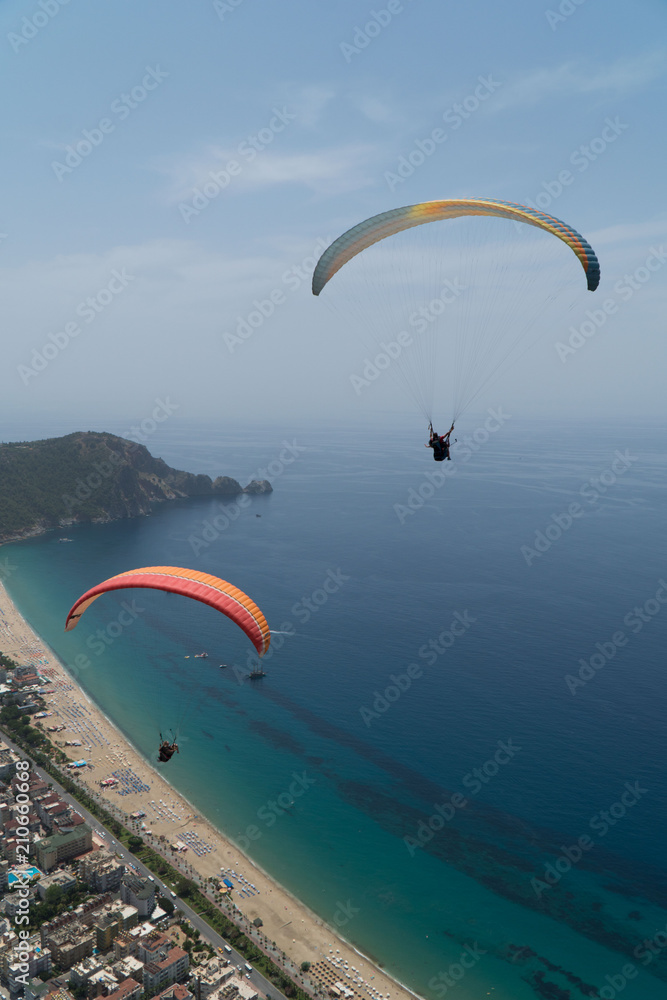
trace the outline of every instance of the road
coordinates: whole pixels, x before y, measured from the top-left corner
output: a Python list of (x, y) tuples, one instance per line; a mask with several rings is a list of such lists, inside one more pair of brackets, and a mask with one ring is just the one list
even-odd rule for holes
[[(54, 788), (68, 805), (81, 815), (99, 837), (105, 841), (130, 869), (145, 877), (150, 878), (162, 892), (165, 898), (171, 898), (177, 911), (181, 912), (200, 933), (202, 939), (216, 949), (223, 949), (227, 942), (201, 917), (173, 892), (171, 887), (152, 874), (148, 868), (125, 848), (123, 844), (118, 842), (105, 827), (49, 774), (35, 764), (29, 756), (2, 732), (2, 737), (7, 746), (23, 759), (30, 761), (32, 770), (43, 780)], [(288, 1000), (276, 987), (256, 969), (247, 978), (258, 991), (279, 1000)], [(246, 975), (245, 968), (246, 959), (232, 948), (231, 955), (223, 951), (221, 956), (230, 961)]]

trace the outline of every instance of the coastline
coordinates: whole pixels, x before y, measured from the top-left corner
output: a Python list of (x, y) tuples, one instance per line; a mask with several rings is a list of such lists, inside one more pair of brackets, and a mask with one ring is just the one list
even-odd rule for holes
[[(226, 877), (232, 870), (246, 880), (242, 883), (233, 875), (233, 901), (249, 929), (256, 918), (262, 919), (262, 934), (291, 960), (293, 974), (304, 960), (312, 963), (305, 978), (324, 989), (338, 981), (354, 991), (354, 1000), (414, 1000), (418, 995), (389, 975), (324, 922), (223, 835), (189, 800), (168, 782), (163, 773), (146, 760), (65, 669), (50, 647), (38, 636), (16, 608), (4, 584), (0, 580), (0, 651), (20, 664), (33, 664), (50, 682), (43, 697), (51, 716), (37, 721), (44, 727), (65, 725), (64, 731), (46, 734), (73, 761), (85, 758), (87, 766), (73, 773), (91, 796), (101, 803), (129, 829), (138, 831), (148, 844), (168, 856), (170, 863), (189, 877), (194, 871), (201, 879)], [(143, 832), (129, 814), (144, 810)], [(118, 787), (102, 788), (98, 782), (116, 776)], [(188, 844), (187, 852), (171, 852), (169, 843)], [(65, 741), (79, 741), (81, 746), (64, 746)], [(253, 891), (238, 888), (240, 884), (251, 886)]]

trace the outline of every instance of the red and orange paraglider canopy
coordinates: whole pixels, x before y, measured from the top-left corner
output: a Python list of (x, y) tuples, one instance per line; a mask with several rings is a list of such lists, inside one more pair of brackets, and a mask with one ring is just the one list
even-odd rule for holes
[(144, 567), (123, 572), (91, 588), (77, 600), (67, 616), (65, 631), (74, 629), (84, 612), (99, 596), (110, 591), (132, 588), (144, 588), (161, 590), (194, 599), (210, 606), (228, 617), (243, 630), (252, 642), (260, 657), (265, 654), (270, 644), (270, 630), (264, 615), (250, 597), (233, 585), (217, 577), (198, 571), (176, 567)]

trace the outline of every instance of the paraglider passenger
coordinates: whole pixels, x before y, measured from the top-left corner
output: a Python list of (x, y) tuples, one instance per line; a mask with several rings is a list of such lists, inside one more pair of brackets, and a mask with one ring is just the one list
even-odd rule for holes
[(433, 456), (435, 461), (451, 460), (450, 453), (450, 436), (454, 428), (454, 422), (448, 432), (444, 435), (440, 436), (433, 429), (432, 424), (429, 425), (430, 437), (428, 444), (424, 446), (429, 447), (433, 449)]
[(163, 739), (159, 747), (158, 756), (159, 762), (168, 762), (175, 752), (180, 753), (179, 748), (176, 742), (170, 743)]

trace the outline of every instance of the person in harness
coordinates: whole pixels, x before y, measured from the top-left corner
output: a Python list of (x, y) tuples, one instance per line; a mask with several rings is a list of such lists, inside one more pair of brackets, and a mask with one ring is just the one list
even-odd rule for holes
[(451, 427), (445, 435), (439, 436), (433, 429), (432, 424), (429, 424), (430, 437), (428, 442), (425, 446), (433, 449), (433, 456), (435, 461), (451, 460), (450, 453), (450, 436), (454, 428), (454, 422)]
[(176, 742), (170, 743), (166, 740), (162, 740), (162, 734), (160, 734), (160, 739), (161, 741), (158, 752), (158, 760), (161, 762), (167, 762), (170, 760), (174, 753), (180, 753), (179, 748)]

